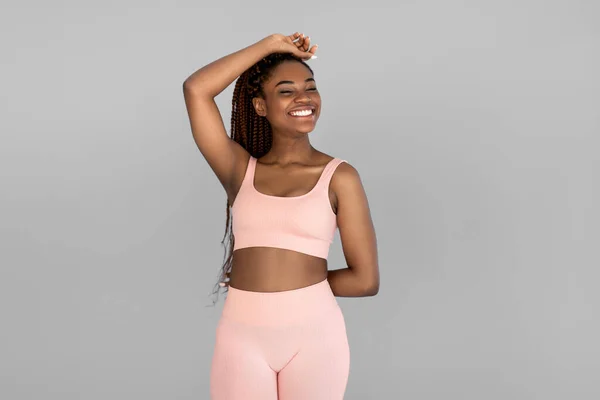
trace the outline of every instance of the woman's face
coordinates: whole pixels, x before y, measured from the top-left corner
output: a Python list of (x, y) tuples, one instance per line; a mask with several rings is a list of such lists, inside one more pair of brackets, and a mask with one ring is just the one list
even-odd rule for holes
[(258, 98), (252, 99), (257, 113), (267, 118), (274, 131), (279, 131), (295, 133), (308, 133), (314, 129), (320, 114), (321, 98), (312, 74), (308, 68), (298, 61), (285, 61), (275, 68), (271, 76), (263, 85), (264, 99)]

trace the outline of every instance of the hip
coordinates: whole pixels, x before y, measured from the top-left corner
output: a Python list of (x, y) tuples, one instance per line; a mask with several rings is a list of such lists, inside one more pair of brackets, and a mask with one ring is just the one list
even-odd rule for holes
[(284, 326), (310, 324), (322, 319), (332, 322), (336, 321), (345, 325), (342, 311), (331, 289), (328, 280), (324, 279), (320, 282), (296, 289), (273, 292), (262, 292), (243, 290), (230, 286), (227, 291), (222, 312), (222, 317), (245, 324), (265, 326)]

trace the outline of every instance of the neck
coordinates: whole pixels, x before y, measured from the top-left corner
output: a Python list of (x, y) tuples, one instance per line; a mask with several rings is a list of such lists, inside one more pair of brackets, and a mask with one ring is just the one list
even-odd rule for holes
[(284, 136), (273, 132), (273, 140), (271, 148), (268, 153), (263, 156), (265, 162), (283, 165), (300, 162), (304, 162), (311, 159), (316, 152), (310, 143), (306, 133), (299, 134), (295, 137)]

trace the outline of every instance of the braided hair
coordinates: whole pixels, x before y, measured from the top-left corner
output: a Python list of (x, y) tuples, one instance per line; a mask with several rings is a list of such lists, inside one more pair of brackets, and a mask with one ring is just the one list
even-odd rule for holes
[[(302, 63), (314, 75), (313, 70), (300, 58), (290, 53), (271, 53), (243, 72), (237, 80), (233, 92), (231, 122), (231, 139), (237, 142), (255, 158), (259, 158), (266, 154), (271, 148), (272, 142), (272, 131), (271, 126), (267, 118), (257, 114), (252, 103), (254, 97), (265, 97), (263, 86), (266, 81), (270, 78), (273, 71), (276, 67), (285, 61), (296, 61)], [(218, 281), (215, 285), (213, 294), (219, 294), (219, 282), (224, 281), (227, 273), (231, 272), (233, 257), (234, 238), (231, 232), (231, 220), (230, 205), (226, 202), (226, 216), (225, 233), (221, 243), (225, 247), (224, 262), (220, 271)], [(228, 237), (227, 245), (224, 243)], [(229, 288), (224, 288), (226, 293)]]

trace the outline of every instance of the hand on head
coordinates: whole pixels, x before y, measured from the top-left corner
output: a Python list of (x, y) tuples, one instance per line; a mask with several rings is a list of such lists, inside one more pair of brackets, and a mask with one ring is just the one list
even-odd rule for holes
[(291, 53), (305, 60), (313, 58), (317, 58), (315, 54), (318, 47), (315, 43), (311, 48), (310, 43), (310, 37), (298, 32), (296, 32), (288, 36), (281, 34), (274, 34), (269, 37), (273, 46), (273, 52)]

